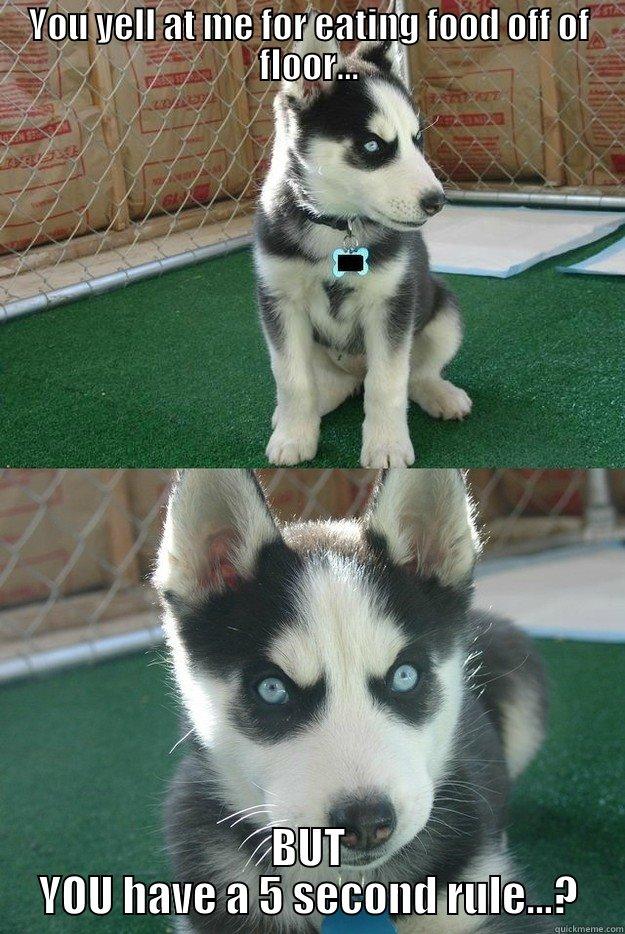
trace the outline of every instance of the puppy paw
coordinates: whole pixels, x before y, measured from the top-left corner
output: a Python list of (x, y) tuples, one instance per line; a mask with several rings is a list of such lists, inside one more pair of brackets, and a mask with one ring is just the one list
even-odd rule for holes
[(410, 398), (419, 404), (426, 413), (435, 418), (440, 418), (444, 420), (462, 420), (471, 413), (472, 401), (464, 390), (443, 379), (437, 378), (433, 379), (413, 380), (410, 385)]
[(302, 426), (291, 428), (276, 424), (266, 449), (266, 456), (270, 463), (280, 466), (293, 466), (305, 461), (312, 460), (317, 452), (319, 428), (314, 426)]
[(387, 430), (370, 431), (365, 427), (363, 434), (363, 441), (360, 462), (363, 467), (376, 468), (382, 468), (400, 466), (409, 466), (413, 464), (415, 459), (414, 451), (407, 428), (392, 432)]

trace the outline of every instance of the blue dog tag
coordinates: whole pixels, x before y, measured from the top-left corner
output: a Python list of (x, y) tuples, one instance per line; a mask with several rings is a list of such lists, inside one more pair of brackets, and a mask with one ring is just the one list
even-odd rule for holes
[(361, 913), (352, 916), (339, 911), (334, 914), (324, 918), (321, 927), (322, 934), (348, 934), (352, 932), (362, 934), (395, 934), (396, 928), (389, 914), (377, 915), (372, 915)]
[(332, 253), (333, 263), (332, 273), (337, 278), (341, 278), (346, 272), (354, 272), (361, 276), (365, 275), (369, 272), (368, 258), (369, 252), (367, 248), (361, 247), (348, 249), (342, 248), (337, 249)]

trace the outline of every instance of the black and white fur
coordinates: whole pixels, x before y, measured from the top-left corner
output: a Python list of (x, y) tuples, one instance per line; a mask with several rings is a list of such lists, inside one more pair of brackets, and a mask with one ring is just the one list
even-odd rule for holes
[[(470, 413), (471, 399), (440, 375), (460, 347), (462, 332), (459, 310), (452, 294), (430, 272), (427, 251), (419, 229), (444, 203), (443, 189), (423, 156), (422, 123), (398, 71), (396, 43), (364, 42), (346, 59), (340, 58), (331, 83), (285, 82), (275, 100), (276, 132), (271, 165), (263, 187), (256, 222), (255, 261), (261, 317), (278, 394), (271, 437), (266, 454), (273, 464), (292, 465), (315, 457), (321, 418), (364, 385), (364, 419), (361, 464), (370, 467), (410, 465), (415, 459), (407, 424), (408, 397), (436, 418), (461, 419)], [(370, 273), (333, 278), (330, 254), (344, 244), (346, 232), (334, 226), (354, 217), (353, 230), (361, 246), (369, 248)], [(316, 41), (310, 23), (297, 52), (340, 53), (336, 44)], [(344, 80), (337, 75), (346, 72), (358, 73), (358, 79)], [(379, 152), (367, 152), (373, 140)]]
[[(177, 684), (189, 720), (190, 750), (171, 788), (167, 811), (168, 838), (176, 881), (212, 881), (222, 893), (230, 881), (245, 881), (256, 894), (259, 874), (281, 874), (286, 908), (274, 919), (260, 914), (254, 893), (250, 918), (229, 917), (220, 901), (216, 915), (191, 918), (184, 930), (225, 933), (319, 932), (321, 919), (294, 914), (288, 897), (295, 881), (338, 881), (338, 869), (273, 868), (269, 845), (272, 826), (331, 826), (341, 803), (384, 799), (395, 814), (393, 832), (380, 847), (355, 854), (344, 850), (341, 880), (417, 882), (436, 874), (441, 894), (446, 882), (487, 880), (490, 873), (517, 880), (506, 843), (506, 809), (510, 785), (535, 754), (544, 734), (545, 690), (540, 662), (527, 638), (510, 623), (471, 611), (472, 571), (478, 548), (471, 506), (460, 473), (450, 470), (407, 470), (399, 467), (382, 477), (364, 520), (276, 525), (253, 473), (200, 469), (184, 473), (171, 497), (156, 578), (165, 606), (165, 623)], [(448, 917), (441, 903), (438, 916), (397, 918), (399, 933), (536, 930), (531, 918)], [(270, 674), (288, 686), (288, 703), (270, 706), (258, 694), (258, 684)], [(408, 662), (420, 671), (416, 689), (396, 695), (389, 688), (398, 665)]]

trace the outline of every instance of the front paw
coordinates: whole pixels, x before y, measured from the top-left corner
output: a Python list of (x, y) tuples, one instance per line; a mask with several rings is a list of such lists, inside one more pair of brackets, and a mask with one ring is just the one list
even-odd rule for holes
[(277, 421), (266, 449), (266, 456), (270, 463), (281, 466), (293, 466), (305, 461), (311, 460), (315, 457), (318, 444), (319, 426), (309, 424), (289, 426)]
[(410, 398), (419, 404), (426, 413), (435, 418), (440, 418), (444, 420), (462, 420), (470, 414), (472, 406), (472, 401), (465, 391), (446, 380), (439, 378), (415, 380), (410, 386)]
[(407, 426), (402, 426), (394, 430), (387, 427), (380, 426), (370, 430), (365, 423), (363, 431), (363, 440), (360, 463), (363, 467), (376, 468), (382, 468), (400, 466), (409, 466), (414, 463), (415, 457)]

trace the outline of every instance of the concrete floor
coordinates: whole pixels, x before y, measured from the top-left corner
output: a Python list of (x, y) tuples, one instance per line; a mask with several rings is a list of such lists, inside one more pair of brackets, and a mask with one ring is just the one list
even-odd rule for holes
[(625, 546), (619, 545), (566, 549), (515, 559), (504, 559), (483, 563), (478, 572), (475, 606), (488, 608), (514, 620), (533, 634), (567, 638), (625, 642)]

